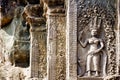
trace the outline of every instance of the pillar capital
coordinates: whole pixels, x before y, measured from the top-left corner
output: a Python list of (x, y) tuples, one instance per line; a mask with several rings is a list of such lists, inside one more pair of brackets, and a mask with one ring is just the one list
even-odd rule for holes
[(65, 14), (65, 8), (64, 4), (65, 6), (65, 1), (63, 0), (42, 0), (44, 7), (44, 15), (56, 15), (60, 16)]
[[(31, 32), (36, 31), (44, 30), (45, 28), (46, 21), (44, 17), (42, 16), (43, 14), (43, 8), (39, 5), (41, 4), (36, 4), (32, 5), (30, 4), (26, 6), (23, 13), (23, 16), (26, 21), (30, 26), (30, 28)], [(44, 29), (43, 30), (43, 28), (44, 28)]]

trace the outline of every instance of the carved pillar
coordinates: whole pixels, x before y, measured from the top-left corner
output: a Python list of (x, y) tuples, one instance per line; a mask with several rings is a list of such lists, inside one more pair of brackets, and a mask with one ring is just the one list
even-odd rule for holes
[[(56, 56), (56, 27), (54, 26), (55, 24), (55, 22), (52, 22), (55, 21), (55, 18), (52, 20), (51, 21), (52, 17), (50, 20), (50, 16), (48, 19), (48, 24), (47, 22), (48, 27), (48, 31), (47, 44), (47, 70), (48, 76), (47, 74), (48, 78), (47, 80), (55, 80), (56, 76), (55, 78), (56, 74), (55, 76), (56, 73), (55, 70)], [(49, 23), (53, 23), (53, 25), (52, 25)], [(50, 25), (51, 25), (51, 26), (50, 27)]]
[[(31, 73), (31, 78), (38, 78), (42, 80), (43, 79), (46, 77), (46, 31), (45, 27), (44, 18), (40, 18), (34, 19), (36, 18), (30, 18), (31, 20), (30, 27), (31, 25), (31, 33), (30, 31), (31, 35), (31, 46), (30, 48), (31, 50), (30, 53), (31, 51), (30, 55), (31, 53), (30, 58)], [(32, 21), (33, 20), (35, 21)], [(34, 24), (35, 23), (37, 24)]]
[[(33, 80), (33, 79), (38, 80), (44, 80), (46, 79), (47, 71), (47, 63), (46, 65), (47, 61), (46, 48), (46, 25), (45, 18), (42, 17), (42, 15), (40, 15), (41, 13), (39, 13), (39, 15), (38, 16), (37, 12), (39, 12), (39, 8), (40, 9), (42, 13), (42, 9), (39, 5), (33, 5), (29, 6), (29, 4), (25, 9), (24, 16), (26, 16), (26, 21), (29, 23), (30, 27), (30, 36), (31, 40), (30, 53), (30, 78)], [(28, 12), (29, 10), (30, 12), (30, 13)], [(35, 11), (32, 11), (33, 10)]]
[(66, 56), (66, 65), (67, 63), (66, 68), (66, 80), (77, 80), (77, 9), (76, 0), (67, 0), (67, 22), (66, 33), (67, 31), (66, 36), (66, 53), (67, 51)]
[(117, 5), (118, 17), (118, 23), (117, 27), (118, 25), (117, 32), (117, 47), (118, 45), (117, 50), (117, 56), (118, 54), (117, 59), (117, 74), (120, 75), (120, 0), (118, 0)]
[(65, 63), (66, 59), (65, 61), (65, 48), (66, 44), (65, 39), (66, 41), (65, 34), (65, 27), (66, 29), (65, 22), (65, 15), (60, 14), (50, 15), (49, 13), (48, 18), (48, 35), (47, 42), (48, 50), (47, 48), (48, 62), (48, 80), (61, 80), (59, 79), (64, 80), (65, 78), (65, 65), (66, 67)]
[(65, 2), (61, 2), (62, 0), (56, 0), (52, 1), (48, 1), (44, 2), (47, 4), (47, 25), (48, 29), (47, 44), (47, 61), (48, 65), (46, 66), (48, 66), (47, 71), (48, 69), (48, 79), (46, 80), (65, 80), (66, 71), (65, 66), (66, 68), (66, 57), (65, 59), (66, 51), (65, 49), (66, 45), (66, 35), (65, 35), (66, 33), (65, 28), (66, 30), (65, 22), (66, 24), (65, 18), (65, 14), (64, 7), (63, 3)]

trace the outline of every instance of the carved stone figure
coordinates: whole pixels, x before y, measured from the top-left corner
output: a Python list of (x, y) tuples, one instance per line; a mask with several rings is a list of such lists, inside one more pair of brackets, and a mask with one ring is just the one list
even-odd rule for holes
[(0, 5), (1, 3), (0, 10), (0, 50), (0, 80), (119, 80), (120, 78), (120, 0), (0, 0)]
[[(84, 49), (87, 45), (90, 45), (90, 49), (88, 50), (86, 63), (86, 67), (87, 75), (90, 76), (92, 75), (92, 71), (96, 72), (95, 73), (95, 76), (99, 76), (100, 66), (100, 58), (101, 52), (104, 46), (104, 44), (102, 40), (103, 39), (98, 38), (97, 35), (97, 30), (96, 25), (95, 23), (91, 29), (91, 38), (87, 39), (84, 44), (81, 40), (83, 38), (81, 36), (83, 32), (80, 33), (79, 42)], [(96, 16), (95, 20), (95, 22), (97, 18)], [(91, 64), (92, 62), (93, 66)], [(98, 27), (99, 29), (99, 26)]]

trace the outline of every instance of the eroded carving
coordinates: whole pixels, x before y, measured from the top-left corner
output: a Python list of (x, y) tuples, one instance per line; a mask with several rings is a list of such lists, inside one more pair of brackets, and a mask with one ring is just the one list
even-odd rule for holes
[(34, 79), (34, 78), (39, 79), (45, 79), (47, 74), (47, 70), (46, 67), (47, 69), (46, 62), (47, 64), (46, 45), (46, 28), (45, 24), (46, 24), (45, 18), (41, 15), (43, 14), (43, 9), (41, 5), (39, 4), (33, 4), (35, 5), (28, 4), (24, 9), (23, 16), (27, 23), (28, 24), (30, 25), (30, 30), (31, 42), (30, 40), (31, 48), (31, 63), (30, 61), (31, 65), (31, 72), (30, 76)]
[[(102, 80), (106, 74), (106, 70), (109, 76), (105, 80), (116, 80), (120, 78), (117, 76), (110, 76), (116, 74), (116, 62), (117, 64), (116, 57), (116, 37), (115, 30), (117, 34), (117, 32), (114, 28), (116, 22), (116, 17), (115, 13), (116, 9), (115, 7), (116, 5), (114, 1), (120, 1), (118, 0), (10, 0), (0, 0), (3, 2), (0, 8), (1, 15), (2, 15), (0, 27), (1, 27), (0, 35), (2, 35), (0, 42), (0, 79), (5, 80), (29, 80), (30, 78), (27, 72), (23, 71), (21, 70), (27, 70), (26, 68), (17, 68), (16, 66), (12, 66), (10, 58), (12, 54), (13, 64), (17, 65), (15, 63), (15, 61), (18, 65), (19, 61), (24, 61), (19, 65), (27, 65), (22, 63), (26, 60), (25, 57), (29, 58), (29, 45), (31, 44), (31, 66), (31, 79), (38, 80), (46, 80), (47, 75), (49, 80), (77, 80), (76, 69), (76, 51), (78, 46), (78, 74), (83, 77), (78, 77), (78, 80), (85, 79), (85, 80), (89, 79), (91, 80), (93, 79)], [(14, 9), (19, 6), (23, 6), (24, 10), (23, 15), (19, 14), (22, 13), (20, 9), (15, 11), (14, 15)], [(95, 28), (89, 29), (91, 28), (89, 24), (92, 24), (92, 27), (97, 25), (96, 24), (100, 24), (100, 29), (93, 29)], [(48, 54), (46, 54), (46, 37), (48, 37)], [(46, 36), (46, 21), (44, 15), (47, 18), (48, 36)], [(77, 11), (78, 13), (78, 27), (76, 30), (76, 19)], [(77, 40), (76, 32), (78, 29), (78, 38), (80, 35), (79, 41), (77, 46), (76, 38)], [(84, 49), (79, 43), (82, 44), (86, 39), (87, 46), (83, 44)], [(99, 20), (97, 22), (89, 23), (95, 18)], [(25, 17), (23, 21), (24, 25), (21, 24), (21, 16)], [(78, 11), (76, 9), (76, 4), (78, 4)], [(48, 65), (46, 58), (48, 55)], [(30, 28), (30, 35), (29, 31), (28, 24)], [(26, 62), (30, 63), (29, 62), (28, 58)], [(98, 77), (91, 77), (94, 76), (100, 76)], [(9, 26), (8, 23), (12, 23)], [(64, 14), (67, 10), (66, 15)], [(65, 7), (65, 2), (67, 4)], [(26, 6), (27, 2), (29, 4)], [(24, 72), (27, 74), (25, 76)], [(28, 54), (26, 57), (26, 53)], [(85, 77), (87, 74), (87, 78)], [(27, 79), (24, 78), (28, 77)], [(48, 67), (48, 72), (47, 70)]]
[(53, 15), (51, 14), (55, 15), (53, 14), (65, 13), (65, 1), (63, 0), (48, 0), (50, 1), (46, 0), (41, 0), (41, 3), (42, 1), (44, 8), (43, 6), (44, 11), (44, 15), (48, 14)]
[(15, 1), (3, 0), (1, 0), (0, 3), (0, 22), (1, 20), (0, 26), (1, 28), (11, 23), (14, 17), (14, 11), (17, 7), (17, 5)]
[[(96, 18), (95, 16), (94, 24), (91, 24), (91, 28), (92, 26), (91, 31), (91, 38), (87, 39), (84, 44), (81, 40), (82, 38), (82, 32), (80, 35), (79, 43), (80, 43), (83, 48), (84, 48), (88, 45), (90, 45), (90, 48), (87, 53), (86, 67), (87, 75), (90, 76), (91, 76), (93, 71), (95, 71), (94, 77), (95, 76), (99, 76), (100, 70), (101, 72), (100, 68), (101, 58), (100, 59), (101, 55), (100, 57), (103, 48), (104, 46), (102, 39), (98, 38), (97, 35), (97, 31), (99, 30), (100, 24), (96, 25), (97, 16)], [(92, 63), (93, 65), (94, 66), (91, 65)], [(107, 64), (102, 64), (105, 65)]]
[(65, 43), (66, 45), (65, 39), (66, 41), (65, 34), (65, 27), (66, 29), (65, 25), (64, 21), (65, 23), (65, 18), (64, 17), (60, 18), (62, 17), (57, 17), (58, 19), (56, 23), (58, 23), (55, 25), (59, 24), (59, 25), (56, 30), (57, 34), (56, 32), (57, 36), (56, 37), (57, 44), (56, 48), (57, 46), (56, 57), (56, 62), (57, 60), (56, 65), (56, 80), (64, 80), (65, 78), (66, 73), (65, 70), (66, 70), (65, 67), (66, 66), (65, 61), (66, 63), (65, 56), (66, 52), (65, 47), (66, 46)]
[[(99, 33), (98, 37), (103, 39), (104, 43), (104, 49), (103, 47), (104, 53), (106, 53), (108, 56), (108, 60), (107, 67), (106, 72), (107, 70), (108, 76), (109, 74), (111, 75), (116, 74), (116, 56), (115, 41), (116, 41), (115, 36), (114, 28), (116, 23), (115, 22), (116, 17), (115, 13), (114, 9), (115, 11), (115, 6), (111, 4), (116, 3), (111, 1), (106, 1), (104, 4), (100, 1), (96, 1), (96, 0), (92, 2), (93, 1), (85, 0), (79, 0), (78, 3), (78, 34), (79, 36), (79, 32), (83, 31), (87, 33), (84, 33), (85, 36), (84, 35), (83, 40), (85, 40), (85, 37), (91, 37), (90, 36), (89, 34), (90, 28), (89, 24), (94, 17), (98, 17), (98, 19), (101, 19), (102, 22), (101, 23), (101, 27), (98, 32)], [(88, 47), (85, 49), (81, 49), (81, 48), (78, 44), (78, 64), (79, 62), (82, 64), (79, 64), (81, 68), (78, 68), (80, 72), (81, 76), (84, 73), (85, 69), (83, 66), (85, 66), (86, 63), (85, 62), (83, 58), (81, 58), (86, 56), (86, 55), (82, 53), (84, 53), (89, 49)], [(103, 72), (103, 76), (107, 75)], [(104, 69), (102, 71), (104, 71), (105, 69), (105, 67), (103, 65)], [(108, 6), (104, 5), (107, 4)], [(79, 51), (80, 49), (81, 51), (81, 52)], [(103, 63), (101, 64), (106, 64), (104, 63)], [(101, 21), (99, 21), (97, 21), (99, 22)], [(81, 56), (83, 57), (80, 57)]]

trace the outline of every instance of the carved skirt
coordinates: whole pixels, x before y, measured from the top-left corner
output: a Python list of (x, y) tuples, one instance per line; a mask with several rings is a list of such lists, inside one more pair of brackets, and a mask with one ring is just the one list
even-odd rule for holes
[(86, 67), (86, 71), (100, 71), (99, 66), (100, 68), (100, 54), (93, 54), (95, 55), (89, 54), (87, 57)]

